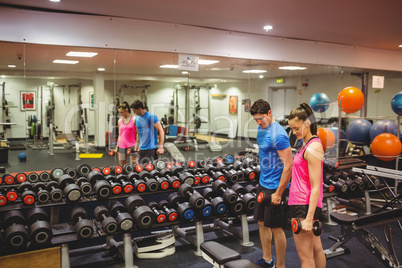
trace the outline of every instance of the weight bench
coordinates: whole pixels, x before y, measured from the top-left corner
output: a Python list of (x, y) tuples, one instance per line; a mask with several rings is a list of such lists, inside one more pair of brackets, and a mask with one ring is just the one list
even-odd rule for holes
[(259, 268), (260, 266), (253, 262), (247, 259), (241, 259), (241, 254), (223, 245), (213, 241), (208, 241), (207, 242), (203, 242), (200, 246), (202, 253), (203, 258), (212, 264), (213, 264), (213, 267), (226, 268)]
[[(402, 220), (402, 208), (390, 210), (360, 217), (337, 213), (332, 213), (330, 216), (333, 221), (341, 225), (341, 233), (337, 238), (329, 236), (330, 239), (336, 241), (336, 242), (331, 248), (324, 250), (327, 258), (329, 258), (344, 254), (350, 250), (345, 247), (341, 247), (348, 241), (355, 236), (368, 250), (376, 255), (385, 265), (393, 267), (399, 267), (400, 264), (397, 258), (392, 240), (392, 232), (389, 223), (390, 223)], [(385, 239), (388, 249), (378, 240), (376, 236), (371, 233), (364, 228), (375, 226), (378, 226), (382, 224)]]

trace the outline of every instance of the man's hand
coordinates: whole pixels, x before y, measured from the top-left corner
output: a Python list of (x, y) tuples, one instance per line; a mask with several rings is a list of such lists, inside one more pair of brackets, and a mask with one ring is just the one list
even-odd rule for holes
[(164, 149), (162, 148), (158, 149), (157, 148), (156, 154), (163, 154), (164, 153)]
[(274, 192), (276, 193), (271, 194), (271, 204), (274, 205), (279, 205), (281, 202), (282, 197), (278, 193)]

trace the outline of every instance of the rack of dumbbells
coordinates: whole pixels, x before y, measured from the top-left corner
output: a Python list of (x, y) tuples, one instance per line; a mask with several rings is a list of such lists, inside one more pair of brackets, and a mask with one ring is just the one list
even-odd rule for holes
[[(203, 232), (215, 229), (225, 229), (242, 238), (244, 245), (250, 245), (248, 238), (248, 225), (256, 200), (256, 187), (260, 171), (257, 155), (241, 152), (235, 156), (227, 154), (222, 156), (178, 163), (169, 163), (159, 160), (143, 166), (139, 165), (92, 167), (87, 164), (81, 164), (74, 168), (56, 168), (52, 170), (3, 175), (0, 180), (0, 256), (46, 248), (60, 246), (61, 252), (62, 267), (69, 267), (69, 256), (100, 249), (104, 250), (108, 249), (111, 256), (123, 258), (126, 267), (133, 267), (133, 241), (135, 245), (135, 253), (137, 257), (152, 256), (165, 256), (174, 252), (174, 238), (179, 236), (187, 240), (196, 247), (196, 254), (200, 254), (200, 244), (204, 241)], [(151, 247), (144, 237), (137, 235), (154, 229), (158, 235), (151, 237), (155, 240)], [(85, 247), (87, 239), (100, 241), (99, 246)], [(232, 226), (241, 222), (242, 232)], [(195, 238), (188, 234), (190, 229), (196, 230)], [(134, 240), (131, 236), (132, 232), (136, 234)]]

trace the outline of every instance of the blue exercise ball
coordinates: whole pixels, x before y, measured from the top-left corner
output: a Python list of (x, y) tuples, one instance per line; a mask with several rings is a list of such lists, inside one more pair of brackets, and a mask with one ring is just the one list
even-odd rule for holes
[(24, 162), (26, 161), (26, 153), (24, 152), (22, 152), (18, 154), (18, 157), (19, 161)]
[(394, 95), (391, 101), (391, 107), (394, 112), (399, 115), (402, 115), (402, 91)]
[[(347, 137), (345, 131), (341, 129), (341, 131), (340, 136), (341, 134), (340, 148), (346, 148), (348, 142), (347, 141)], [(333, 133), (335, 137), (335, 144), (337, 144), (338, 140), (338, 128), (336, 127), (332, 127), (328, 129), (332, 132), (334, 132)]]
[(328, 96), (324, 93), (317, 93), (313, 95), (310, 100), (310, 105), (313, 110), (313, 111), (321, 113), (326, 111), (328, 109), (329, 105), (329, 100)]
[(388, 120), (380, 120), (373, 124), (373, 125), (370, 130), (370, 134), (369, 132), (371, 143), (377, 135), (384, 133), (388, 133), (398, 136), (398, 128), (396, 124), (392, 121)]
[(346, 129), (346, 134), (348, 141), (349, 141), (353, 144), (358, 145), (366, 145), (370, 144), (370, 130), (372, 126), (372, 125), (368, 120), (364, 119), (356, 119), (350, 123)]

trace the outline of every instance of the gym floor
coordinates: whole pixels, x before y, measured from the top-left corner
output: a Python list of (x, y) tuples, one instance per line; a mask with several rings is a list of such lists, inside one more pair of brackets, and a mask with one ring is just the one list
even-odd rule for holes
[[(87, 159), (75, 160), (76, 156), (74, 150), (54, 150), (55, 154), (50, 156), (47, 149), (35, 150), (28, 147), (27, 151), (27, 162), (19, 162), (18, 153), (26, 150), (10, 150), (8, 154), (8, 162), (0, 165), (5, 166), (8, 173), (27, 171), (50, 170), (56, 167), (75, 167), (82, 163), (87, 163), (93, 166), (110, 166), (118, 164), (117, 158), (108, 156), (104, 150), (90, 149), (90, 153), (105, 153), (101, 159)], [(134, 264), (139, 267), (158, 267), (162, 264), (166, 267), (211, 267), (211, 265), (200, 256), (194, 254), (196, 247), (179, 237), (176, 237), (176, 251), (173, 255), (158, 259), (140, 259), (134, 256)], [(255, 261), (262, 257), (261, 244), (259, 238), (258, 227), (256, 223), (250, 223), (250, 241), (255, 244), (251, 246), (242, 246), (239, 238), (224, 230), (217, 230), (204, 233), (204, 240), (214, 240), (239, 252), (243, 258)], [(350, 254), (338, 256), (327, 260), (327, 267), (381, 267), (385, 265), (356, 239), (352, 239), (345, 244), (350, 250)], [(235, 154), (247, 148), (253, 147), (251, 143), (243, 140), (234, 140), (228, 141), (222, 140), (222, 152), (211, 152), (206, 144), (200, 142), (199, 151), (181, 151), (187, 159), (198, 159), (216, 156), (228, 153)], [(106, 255), (107, 251), (80, 255), (70, 257), (70, 263), (72, 267), (124, 267), (124, 263), (114, 263), (112, 258)], [(300, 267), (300, 263), (295, 246), (290, 226), (285, 231), (287, 239), (286, 267)], [(340, 225), (329, 225), (324, 223), (321, 237), (324, 249), (331, 247), (335, 242), (327, 237), (331, 236), (336, 237), (340, 234)], [(77, 242), (70, 245), (70, 249), (105, 244), (104, 236), (102, 239), (94, 239)], [(402, 233), (397, 223), (391, 224), (393, 232), (393, 245), (400, 245), (402, 241)], [(386, 246), (383, 236), (382, 225), (367, 228)], [(131, 233), (134, 239), (153, 234), (150, 232)], [(347, 209), (363, 216), (363, 211), (353, 208)], [(171, 227), (167, 226), (158, 231), (171, 231)], [(400, 249), (397, 253), (399, 260), (402, 260), (402, 251)], [(272, 247), (274, 258), (276, 248)], [(91, 210), (89, 202), (87, 210)], [(190, 223), (186, 226), (195, 226)], [(118, 242), (119, 237), (115, 237)]]

